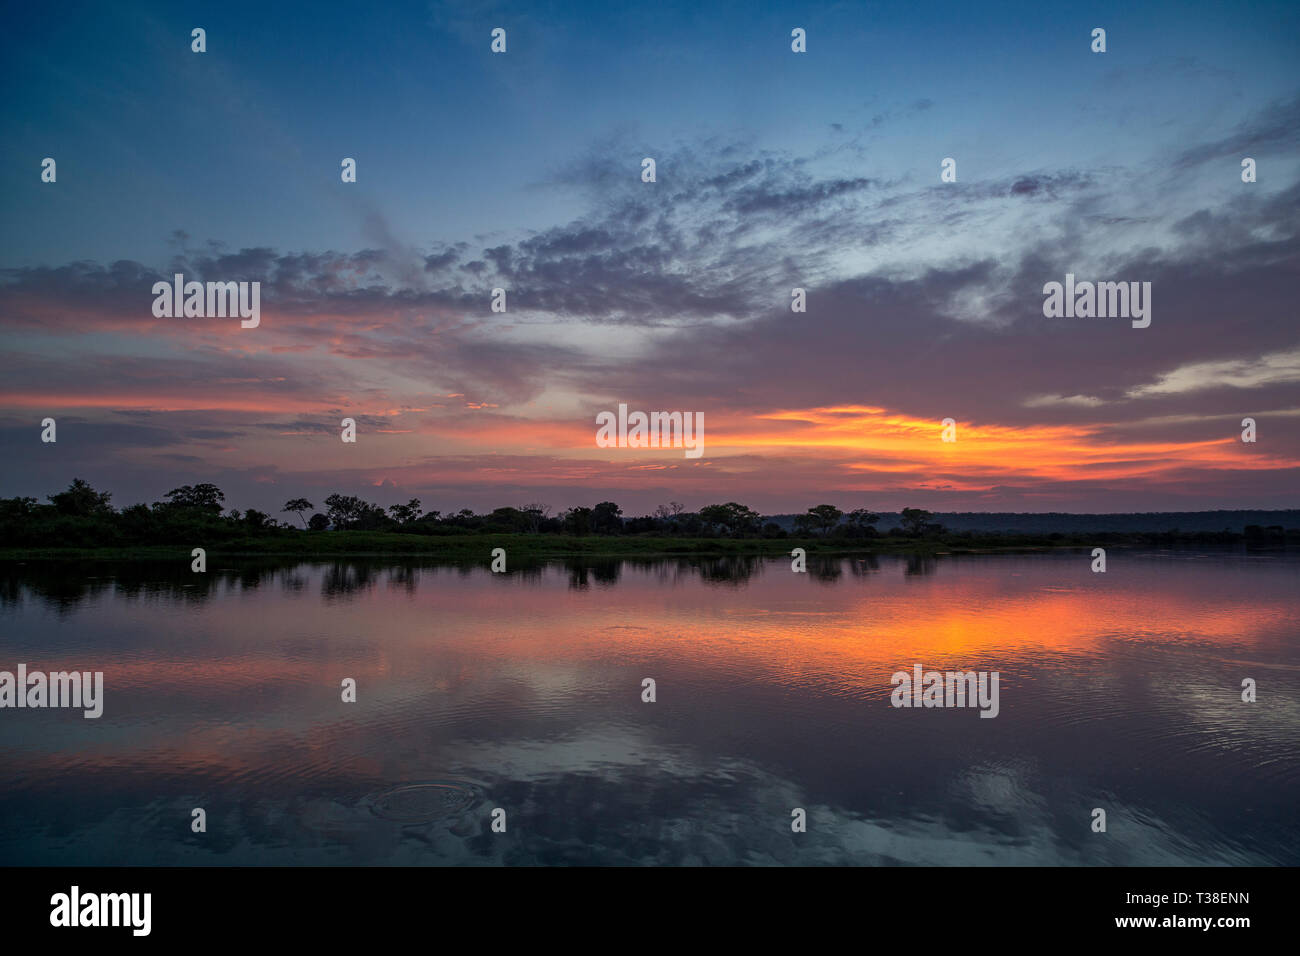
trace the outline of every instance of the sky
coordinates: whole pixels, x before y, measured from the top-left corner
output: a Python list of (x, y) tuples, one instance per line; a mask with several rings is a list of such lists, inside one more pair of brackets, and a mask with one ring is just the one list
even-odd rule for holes
[[(1300, 507), (1300, 334), (1294, 285), (1300, 275), (1300, 14), (1294, 3), (905, 4), (641, 4), (63, 4), (14, 8), (0, 52), (0, 496), (52, 494), (80, 476), (124, 506), (196, 482), (216, 482), (231, 507), (278, 511), (286, 499), (343, 493), (449, 511), (543, 502), (559, 509), (614, 499), (626, 514), (736, 500), (770, 515), (827, 503), (880, 510), (1105, 512)], [(261, 282), (260, 325), (219, 317), (155, 318), (153, 284), (181, 272), (187, 280)], [(597, 446), (595, 417), (618, 407), (703, 414), (705, 451)], [(1151, 283), (1151, 325), (1135, 329), (1126, 317), (1045, 317), (1044, 284), (1081, 280)], [(43, 418), (57, 420), (57, 442), (41, 442)], [(356, 443), (340, 440), (342, 418), (357, 422)], [(806, 312), (791, 311), (791, 289), (806, 289)], [(343, 158), (356, 159), (356, 183), (341, 180)], [(806, 53), (791, 50), (792, 29), (806, 30)], [(191, 51), (193, 28), (206, 30), (206, 52)], [(955, 159), (956, 182), (940, 181), (943, 159)], [(1243, 158), (1256, 160), (1256, 182), (1242, 182)], [(43, 158), (56, 159), (56, 181), (42, 182)], [(490, 50), (495, 27), (506, 30), (506, 52)], [(494, 288), (506, 290), (506, 312), (491, 311)], [(1241, 441), (1245, 417), (1256, 420), (1256, 442)], [(1092, 52), (1096, 27), (1106, 30), (1106, 52)], [(642, 181), (644, 157), (656, 162), (655, 182)]]

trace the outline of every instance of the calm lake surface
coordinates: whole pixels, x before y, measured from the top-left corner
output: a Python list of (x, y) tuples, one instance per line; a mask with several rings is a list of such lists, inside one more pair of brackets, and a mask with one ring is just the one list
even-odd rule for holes
[[(1049, 865), (1300, 864), (1300, 561), (1297, 556), (1109, 551), (1107, 574), (1091, 574), (1088, 553), (810, 560), (808, 575), (791, 573), (789, 558), (539, 563), (507, 572), (386, 560), (279, 563), (212, 558), (204, 576), (177, 565), (36, 562), (0, 567), (0, 669), (103, 671), (104, 715), (93, 721), (77, 710), (0, 709), (0, 864), (130, 864), (1044, 864)], [(927, 669), (999, 671), (999, 716), (987, 720), (975, 708), (892, 708), (892, 673)], [(1107, 833), (1091, 832), (1093, 807), (1107, 810)], [(792, 809), (806, 809), (807, 833), (791, 832)], [(1257, 681), (1258, 702), (1241, 702), (1242, 679)], [(191, 832), (194, 807), (206, 809), (207, 833)], [(357, 702), (341, 701), (342, 679), (356, 679)], [(491, 832), (493, 809), (506, 811), (506, 833)], [(656, 702), (641, 701), (645, 677), (656, 681)]]

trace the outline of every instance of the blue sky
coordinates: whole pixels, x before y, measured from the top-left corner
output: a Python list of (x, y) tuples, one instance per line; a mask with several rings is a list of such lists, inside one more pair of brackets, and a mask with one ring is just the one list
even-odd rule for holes
[[(173, 229), (231, 245), (350, 249), (375, 244), (378, 215), (401, 241), (421, 244), (514, 234), (551, 225), (584, 199), (563, 183), (577, 156), (604, 145), (627, 151), (628, 164), (713, 138), (746, 148), (789, 151), (825, 169), (891, 178), (929, 177), (941, 157), (956, 156), (963, 179), (994, 179), (1020, 172), (1154, 161), (1188, 141), (1228, 135), (1244, 115), (1294, 91), (1300, 19), (1294, 4), (1089, 4), (1057, 12), (1038, 4), (657, 4), (626, 8), (605, 4), (384, 4), (366, 8), (327, 4), (143, 4), (18, 7), (1, 41), (9, 109), (3, 122), (3, 202), (18, 229), (4, 231), (3, 259), (13, 266), (80, 258), (161, 258)], [(35, 154), (59, 158), (64, 182), (54, 198), (30, 172)], [(360, 162), (357, 189), (338, 189), (338, 163), (346, 155)], [(809, 54), (791, 56), (788, 33), (795, 24), (809, 30)], [(509, 30), (506, 56), (489, 53), (489, 32), (497, 24)], [(1088, 34), (1095, 25), (1108, 29), (1108, 53), (1091, 54)], [(208, 54), (189, 52), (191, 27), (208, 30)]]

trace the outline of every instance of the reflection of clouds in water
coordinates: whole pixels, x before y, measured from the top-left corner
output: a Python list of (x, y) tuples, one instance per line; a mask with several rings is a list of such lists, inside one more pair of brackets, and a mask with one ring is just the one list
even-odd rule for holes
[(658, 775), (691, 777), (699, 775), (699, 767), (689, 759), (689, 749), (685, 747), (666, 747), (655, 742), (647, 731), (634, 726), (579, 733), (552, 740), (528, 739), (468, 741), (457, 748), (457, 763), (473, 770), (474, 775), (489, 778), (507, 778), (518, 783), (533, 783), (567, 775), (600, 774), (603, 783), (618, 784), (623, 772), (634, 771), (639, 774), (646, 766), (653, 766)]
[(1046, 804), (1027, 785), (1024, 772), (1019, 768), (979, 766), (966, 769), (955, 780), (950, 789), (951, 795), (987, 812), (1016, 815), (1026, 817), (1032, 814), (1042, 814)]
[[(96, 865), (146, 862), (161, 865), (252, 864), (527, 865), (531, 864), (682, 865), (1244, 865), (1275, 862), (1204, 838), (1184, 839), (1163, 818), (1098, 795), (1108, 810), (1109, 834), (1091, 834), (1087, 809), (1080, 805), (1077, 840), (1061, 840), (1044, 794), (1032, 790), (1020, 768), (976, 767), (957, 775), (951, 787), (982, 817), (962, 824), (925, 813), (885, 822), (814, 801), (801, 787), (744, 759), (701, 760), (686, 747), (662, 747), (634, 728), (594, 732), (556, 741), (518, 740), (470, 744), (459, 756), (480, 782), (469, 787), (474, 798), (427, 823), (405, 824), (374, 814), (375, 794), (252, 800), (233, 805), (195, 797), (157, 801), (136, 810), (117, 809), (94, 823), (76, 826), (75, 838), (42, 843), (45, 862)], [(209, 833), (189, 833), (189, 808), (207, 804)], [(490, 812), (496, 805), (507, 809), (508, 833), (490, 833)], [(807, 833), (792, 833), (790, 811), (797, 806), (807, 809)], [(0, 856), (23, 856), (21, 848), (4, 840)]]
[[(903, 558), (881, 558), (884, 573), (827, 587), (790, 573), (784, 560), (759, 565), (758, 588), (721, 587), (694, 564), (625, 563), (617, 587), (571, 593), (566, 566), (550, 567), (526, 588), (477, 568), (354, 571), (326, 562), (300, 567), (276, 589), (272, 570), (210, 586), (202, 608), (175, 588), (189, 587), (188, 570), (158, 588), (142, 570), (125, 570), (115, 592), (62, 607), (19, 601), (8, 645), (13, 659), (102, 663), (113, 709), (99, 722), (50, 720), (25, 710), (0, 723), (0, 777), (15, 826), (0, 834), (0, 863), (638, 864), (1295, 864), (1296, 727), (1300, 722), (1294, 655), (1293, 562), (1273, 570), (1235, 560), (1210, 568), (1135, 562), (1129, 574), (1099, 582), (1067, 555), (942, 561), (938, 579), (906, 578)], [(1001, 671), (1004, 710), (996, 721), (968, 712), (904, 712), (888, 706), (890, 673), (913, 663)], [(421, 795), (400, 794), (388, 818), (374, 812), (375, 797), (410, 784), (451, 778), (476, 786), (470, 806), (438, 809)], [(42, 592), (64, 601), (67, 582), (36, 570)], [(640, 704), (641, 677), (660, 679), (661, 704)], [(1240, 703), (1240, 677), (1260, 680), (1260, 702)], [(340, 703), (340, 677), (358, 679), (359, 704)], [(189, 833), (190, 808), (208, 809), (209, 833)], [(790, 808), (807, 808), (809, 832), (790, 833)], [(1108, 810), (1109, 834), (1090, 832), (1092, 806)], [(508, 834), (489, 832), (492, 807), (508, 810)], [(525, 611), (503, 590), (518, 587)]]
[[(541, 805), (558, 808), (573, 789), (572, 777), (597, 777), (601, 794), (635, 792), (668, 785), (689, 808), (656, 817), (652, 809), (611, 808), (606, 822), (592, 821), (597, 837), (584, 851), (592, 859), (630, 863), (914, 865), (1153, 865), (1256, 864), (1271, 862), (1225, 847), (1181, 838), (1167, 823), (1146, 811), (1129, 813), (1111, 798), (1110, 834), (1091, 834), (1087, 812), (1080, 814), (1081, 839), (1068, 846), (1055, 831), (1048, 798), (1028, 785), (1025, 768), (979, 767), (962, 772), (952, 787), (966, 804), (996, 818), (992, 823), (959, 827), (950, 821), (920, 816), (885, 824), (834, 807), (812, 803), (797, 785), (741, 758), (701, 763), (687, 747), (663, 747), (631, 728), (620, 734), (605, 732), (556, 741), (525, 740), (490, 743), (461, 751), (481, 776), (499, 774), (514, 783), (526, 784)], [(790, 810), (796, 806), (808, 810), (808, 833), (790, 832)], [(573, 817), (591, 817), (588, 808), (573, 806)], [(1010, 833), (1001, 825), (1008, 819), (1017, 823)], [(546, 785), (545, 797), (535, 793), (538, 784)], [(629, 855), (628, 839), (636, 845), (635, 855)], [(622, 837), (607, 843), (599, 835)]]

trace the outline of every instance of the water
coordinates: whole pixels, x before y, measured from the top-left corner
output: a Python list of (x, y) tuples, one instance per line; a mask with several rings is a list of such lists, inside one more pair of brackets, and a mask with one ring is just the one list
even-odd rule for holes
[[(31, 563), (0, 568), (0, 670), (103, 670), (104, 716), (90, 721), (74, 710), (0, 709), (0, 864), (112, 864), (1300, 864), (1300, 659), (1295, 555), (1110, 553), (1107, 574), (1091, 574), (1087, 554), (849, 558), (810, 562), (809, 574), (791, 574), (789, 559), (549, 562), (497, 575), (475, 568), (381, 561), (278, 563), (212, 560), (205, 576), (176, 564)], [(891, 674), (923, 667), (1000, 672), (1000, 715), (982, 720), (977, 709), (897, 709), (890, 706)], [(1239, 700), (1245, 677), (1258, 682), (1258, 702)], [(807, 833), (791, 832), (792, 809), (807, 811)], [(1107, 811), (1107, 833), (1090, 830), (1095, 807)], [(342, 679), (357, 681), (357, 702), (341, 701)], [(194, 807), (206, 810), (207, 832), (191, 832)], [(656, 680), (656, 703), (641, 701), (644, 677)], [(505, 810), (506, 833), (491, 832), (494, 809)]]

